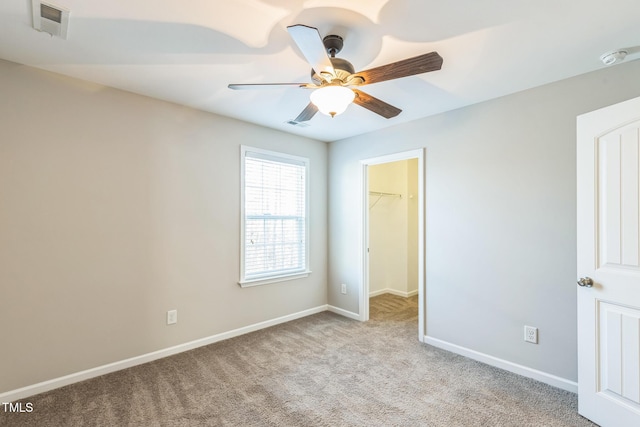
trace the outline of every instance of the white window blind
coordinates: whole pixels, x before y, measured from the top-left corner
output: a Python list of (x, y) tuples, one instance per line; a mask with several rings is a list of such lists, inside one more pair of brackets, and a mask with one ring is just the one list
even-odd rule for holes
[(243, 147), (244, 174), (243, 195), (243, 265), (240, 284), (299, 274), (307, 272), (307, 176), (308, 160), (291, 156)]

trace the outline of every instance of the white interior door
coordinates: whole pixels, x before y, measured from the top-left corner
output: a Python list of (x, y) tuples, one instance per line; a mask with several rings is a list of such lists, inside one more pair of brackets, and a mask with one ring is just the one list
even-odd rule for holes
[(577, 189), (578, 276), (580, 280), (578, 291), (578, 347), (579, 413), (602, 426), (640, 426), (640, 170), (640, 97), (580, 116), (577, 122)]

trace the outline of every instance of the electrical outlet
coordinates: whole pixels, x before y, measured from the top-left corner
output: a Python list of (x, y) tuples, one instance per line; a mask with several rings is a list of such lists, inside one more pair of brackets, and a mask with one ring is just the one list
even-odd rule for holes
[(536, 327), (528, 326), (524, 325), (524, 341), (536, 344), (538, 343), (538, 330)]
[(343, 283), (342, 285), (341, 283), (341, 293), (343, 294), (347, 294), (347, 285)]
[(169, 310), (167, 313), (167, 325), (176, 324), (177, 322), (177, 310)]

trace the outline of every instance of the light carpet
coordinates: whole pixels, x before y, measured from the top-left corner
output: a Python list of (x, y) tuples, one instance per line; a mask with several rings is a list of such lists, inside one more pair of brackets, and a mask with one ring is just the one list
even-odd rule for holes
[(33, 404), (33, 413), (9, 414), (0, 412), (0, 425), (13, 426), (392, 426), (594, 426), (589, 421), (577, 415), (577, 395), (417, 342), (417, 297), (403, 298), (387, 294), (370, 299), (370, 322), (359, 322), (325, 312), (45, 393), (22, 400)]

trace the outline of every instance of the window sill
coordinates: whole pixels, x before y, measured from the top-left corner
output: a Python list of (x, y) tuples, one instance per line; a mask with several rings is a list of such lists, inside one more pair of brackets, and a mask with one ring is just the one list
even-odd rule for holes
[(238, 282), (239, 285), (244, 288), (269, 284), (287, 281), (302, 278), (308, 277), (311, 273), (310, 269), (305, 271), (296, 273), (277, 276), (272, 276), (264, 278), (253, 279), (243, 280)]

